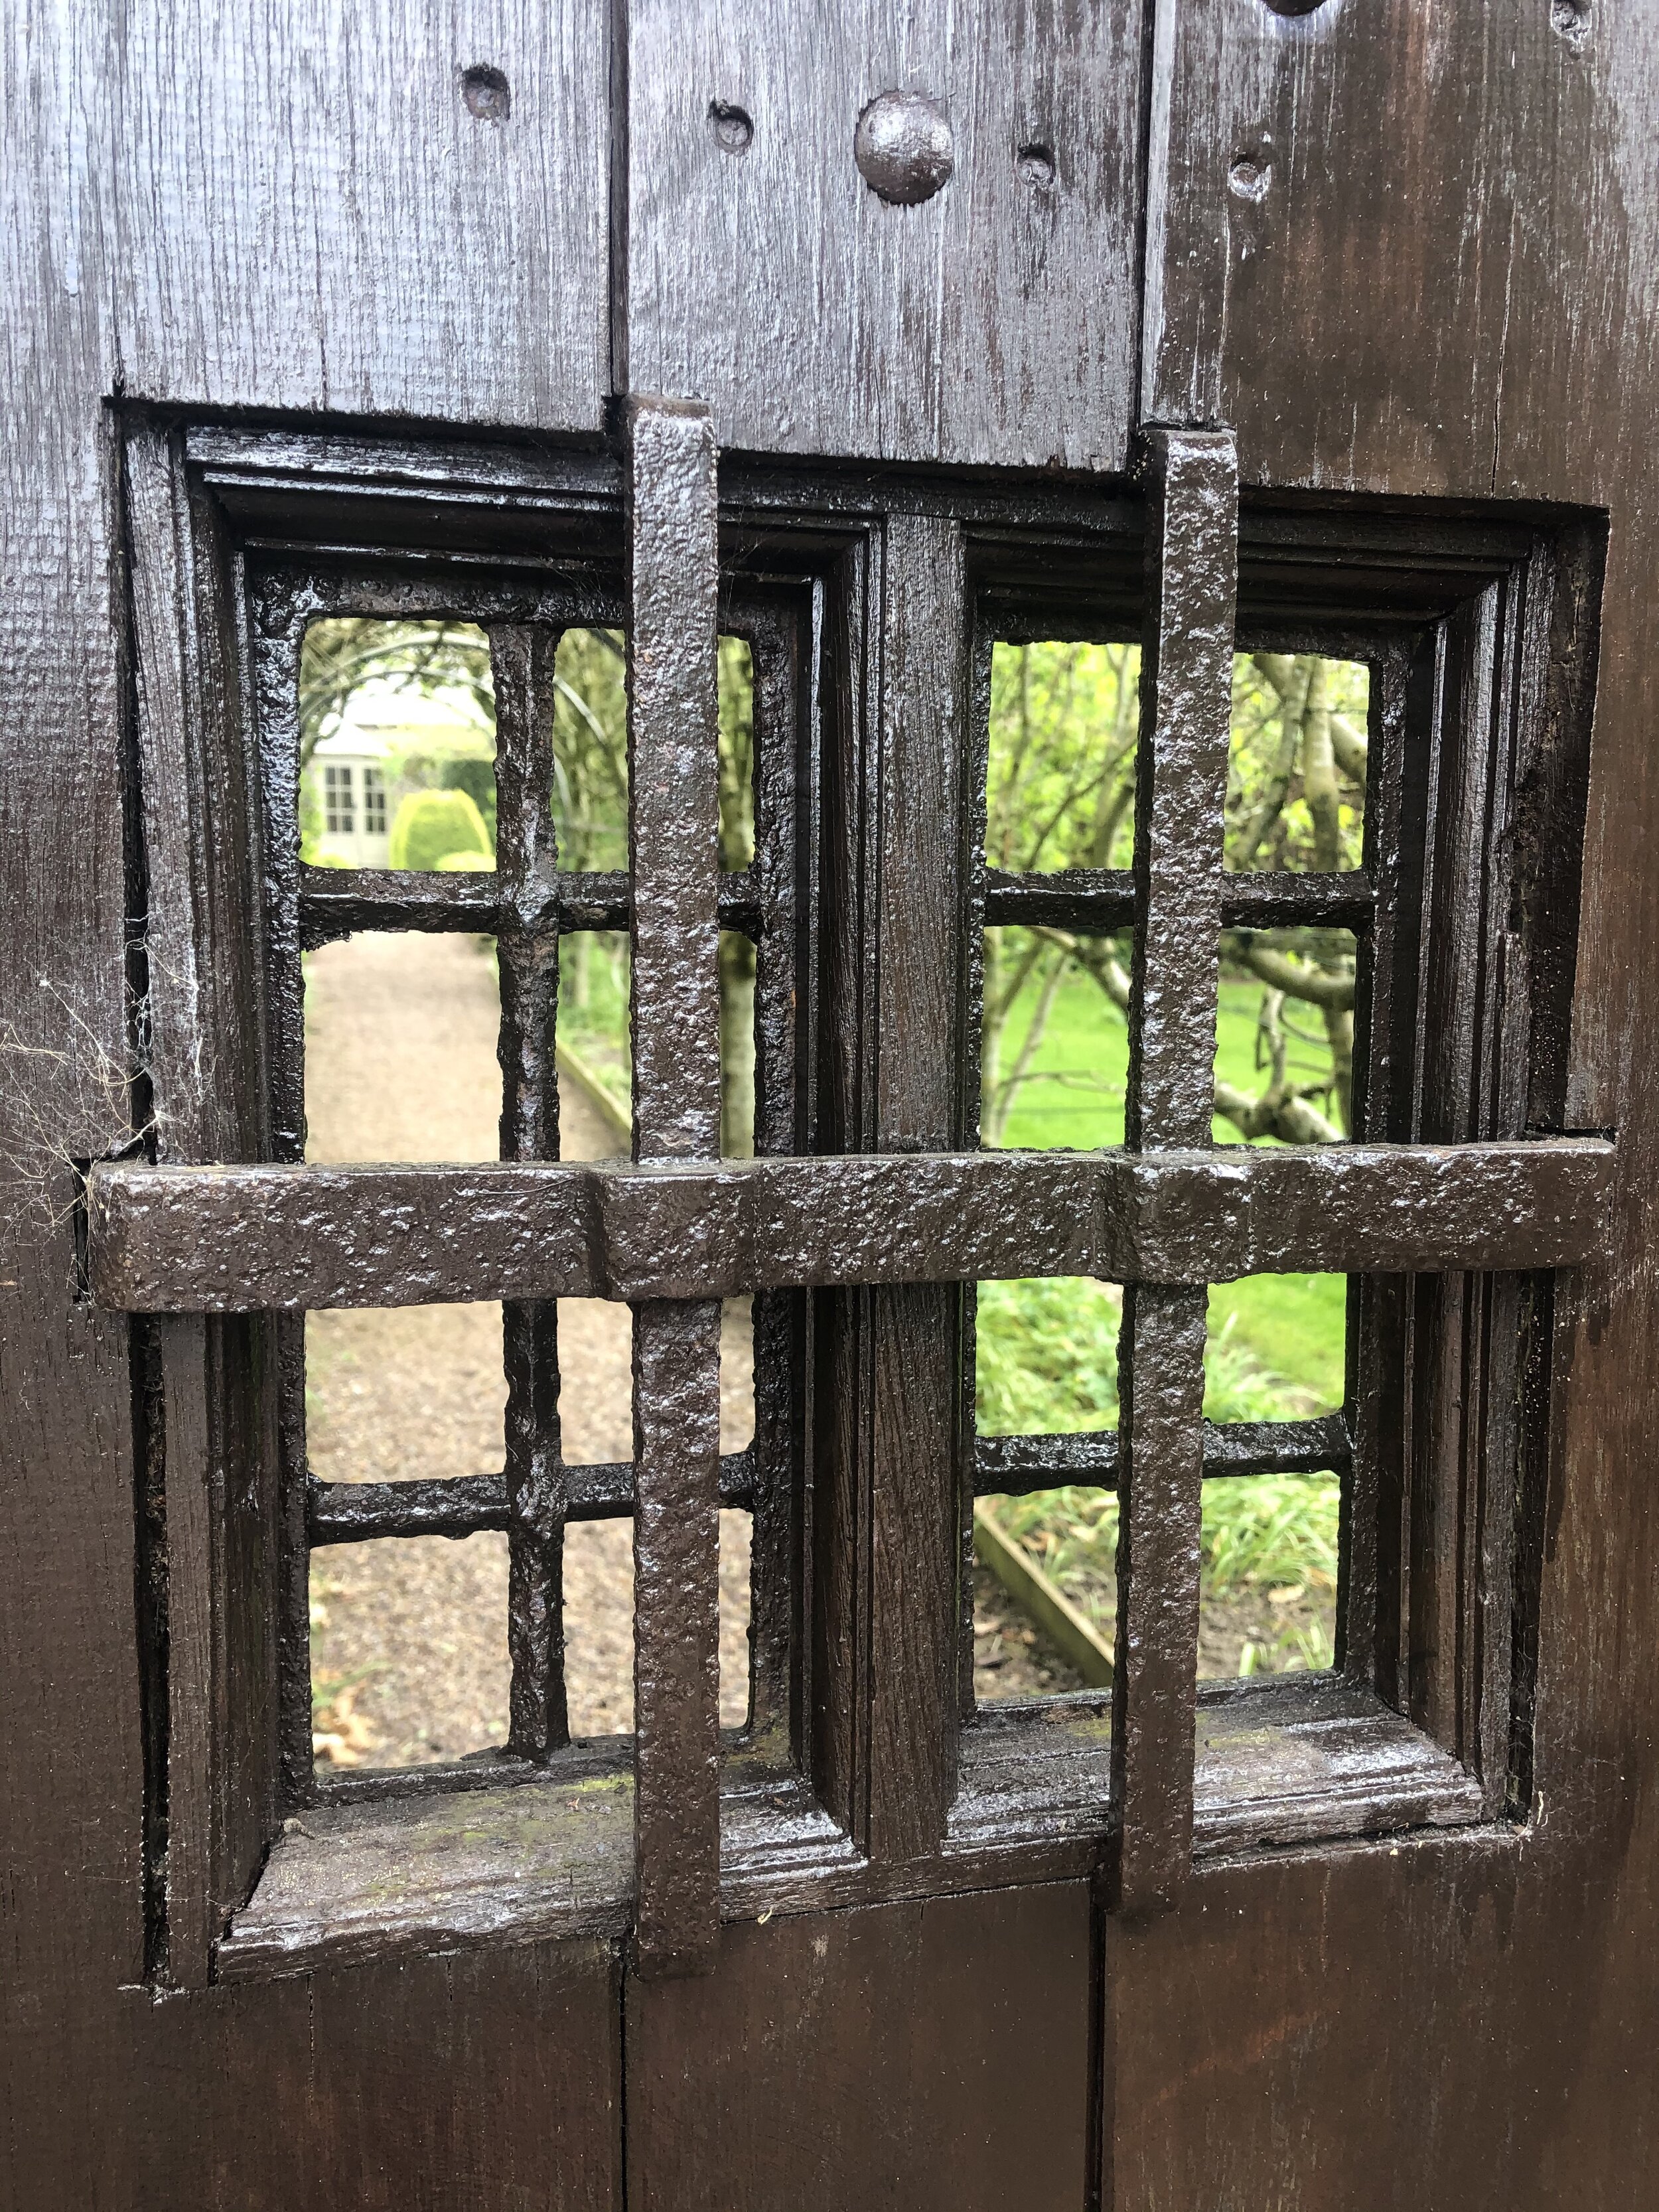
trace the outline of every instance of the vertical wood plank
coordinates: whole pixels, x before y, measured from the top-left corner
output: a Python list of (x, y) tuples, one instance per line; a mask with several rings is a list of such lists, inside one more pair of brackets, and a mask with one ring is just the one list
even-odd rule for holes
[[(1144, 1150), (1207, 1146), (1211, 1140), (1220, 917), (1223, 821), (1228, 758), (1237, 568), (1237, 459), (1231, 433), (1154, 429), (1146, 434), (1141, 464), (1147, 490), (1146, 582), (1134, 862), (1139, 915), (1133, 969), (1126, 1140)], [(1202, 1465), (1202, 1413), (1207, 1295), (1206, 1286), (1137, 1285), (1127, 1291), (1122, 1331), (1118, 1610), (1111, 1771), (1118, 1820), (1111, 1886), (1117, 1908), (1134, 1916), (1174, 1903), (1190, 1869)]]
[[(256, 890), (254, 808), (242, 738), (230, 557), (211, 506), (190, 489), (178, 438), (146, 425), (127, 444), (138, 799), (143, 843), (143, 1048), (155, 1155), (166, 1160), (248, 1159), (270, 1148), (258, 962), (262, 942)], [(222, 1913), (241, 1899), (262, 1863), (274, 1825), (280, 1748), (276, 1656), (278, 1490), (274, 1338), (266, 1323), (160, 1331), (168, 1608), (182, 1632), (167, 1662), (167, 1972), (183, 1986), (203, 1983)]]
[[(963, 1087), (965, 957), (963, 942), (968, 582), (959, 528), (946, 519), (891, 513), (884, 535), (879, 738), (876, 1146), (884, 1151), (930, 1150), (960, 1141)], [(868, 1714), (868, 1778), (861, 1815), (865, 1846), (874, 1857), (921, 1858), (938, 1847), (954, 1791), (958, 1707), (956, 1688), (961, 1563), (957, 1500), (961, 1295), (955, 1285), (876, 1288), (868, 1296), (871, 1413), (865, 1505), (870, 1534), (864, 1709)]]
[[(111, 280), (125, 392), (172, 404), (352, 411), (439, 421), (597, 431), (608, 382), (606, 163), (611, 10), (606, 0), (568, 0), (551, 9), (527, 0), (377, 0), (345, 9), (335, 0), (255, 0), (233, 11), (189, 0), (180, 6), (127, 9), (113, 52), (122, 125), (110, 150), (121, 245)], [(483, 64), (499, 74), (506, 95), (478, 110), (464, 74)]]
[[(802, 8), (787, 0), (731, 0), (694, 9), (674, 0), (638, 0), (627, 10), (629, 125), (624, 166), (628, 289), (618, 379), (634, 387), (693, 391), (708, 398), (726, 447), (1018, 465), (1121, 469), (1127, 457), (1133, 406), (1140, 194), (1142, 5), (1081, 0), (1063, 9), (984, 0), (928, 9), (902, 0), (842, 0), (835, 7)], [(854, 161), (854, 134), (866, 103), (891, 88), (921, 91), (944, 106), (954, 138), (954, 173), (925, 204), (890, 205), (868, 188)], [(715, 131), (713, 103), (749, 118), (748, 141)]]
[(733, 1925), (726, 1933), (720, 1973), (697, 1981), (627, 1990), (628, 2203), (636, 2212), (839, 2212), (854, 2206), (888, 2212), (1083, 2212), (1093, 2201), (1087, 2184), (1090, 2085), (1090, 1899), (1086, 1884), (1071, 1881)]
[[(635, 1155), (639, 1159), (708, 1158), (719, 1154), (720, 1092), (718, 973), (717, 536), (716, 453), (708, 410), (694, 404), (636, 398), (628, 403), (627, 534), (630, 615), (628, 645)], [(634, 1310), (636, 1937), (638, 1970), (647, 1978), (708, 1971), (719, 1943), (719, 1302), (641, 1303)]]

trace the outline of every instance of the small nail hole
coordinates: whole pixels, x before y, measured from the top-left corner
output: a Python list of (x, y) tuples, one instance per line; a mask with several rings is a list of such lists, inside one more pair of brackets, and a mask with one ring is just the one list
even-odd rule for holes
[(1235, 161), (1229, 172), (1228, 188), (1234, 197), (1248, 203), (1259, 204), (1267, 197), (1272, 180), (1271, 161), (1246, 156)]
[(508, 119), (511, 111), (511, 87), (506, 76), (497, 69), (482, 64), (467, 68), (461, 76), (462, 99), (470, 114), (477, 119), (500, 122)]
[(753, 141), (754, 127), (750, 115), (739, 106), (714, 100), (710, 104), (708, 113), (709, 125), (716, 143), (726, 153), (736, 156), (745, 155)]
[(1552, 30), (1575, 52), (1582, 51), (1588, 43), (1591, 32), (1591, 0), (1551, 0), (1550, 18)]
[(1051, 149), (1040, 143), (1023, 146), (1017, 155), (1016, 168), (1022, 180), (1034, 190), (1046, 191), (1053, 189), (1056, 180), (1056, 164)]

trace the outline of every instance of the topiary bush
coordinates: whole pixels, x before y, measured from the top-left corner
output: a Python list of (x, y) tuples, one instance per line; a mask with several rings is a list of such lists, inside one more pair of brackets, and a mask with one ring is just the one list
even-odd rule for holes
[(457, 789), (414, 791), (402, 800), (391, 829), (388, 862), (393, 870), (427, 871), (435, 869), (448, 855), (477, 854), (486, 867), (491, 864), (491, 850), (486, 825), (475, 801), (466, 792)]

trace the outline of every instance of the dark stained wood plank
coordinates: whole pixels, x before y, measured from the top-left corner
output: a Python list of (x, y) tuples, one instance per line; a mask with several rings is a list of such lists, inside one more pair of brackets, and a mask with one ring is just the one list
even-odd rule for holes
[[(874, 1138), (877, 1150), (904, 1153), (962, 1140), (968, 675), (968, 599), (963, 536), (951, 521), (890, 514), (884, 535), (879, 725)], [(854, 1831), (875, 1858), (920, 1857), (937, 1846), (954, 1789), (961, 1541), (961, 1299), (952, 1285), (926, 1281), (869, 1296), (870, 1430), (864, 1498), (869, 1572), (860, 1710), (867, 1727), (867, 1777)]]
[(144, 1722), (135, 1607), (135, 1535), (143, 1476), (134, 1468), (129, 1332), (74, 1298), (74, 1161), (119, 1150), (131, 1136), (126, 947), (133, 905), (124, 830), (122, 599), (106, 396), (118, 386), (118, 356), (106, 314), (114, 247), (102, 152), (112, 126), (109, 18), (92, 7), (29, 5), (8, 22), (6, 96), (0, 102), (0, 372), (8, 397), (0, 453), (0, 1665), (7, 1687), (0, 1705), (0, 1837), (7, 1997), (0, 2006), (0, 2079), (6, 2082), (0, 2199), (22, 2209), (120, 2201), (126, 2124), (139, 2071), (117, 2021), (117, 1989), (145, 1973)]
[(1504, 356), (1515, 313), (1509, 284), (1517, 206), (1518, 125), (1553, 61), (1545, 8), (1520, 40), (1510, 10), (1482, 0), (1443, 20), (1427, 18), (1407, 0), (1382, 0), (1372, 9), (1319, 9), (1295, 20), (1272, 7), (1173, 7), (1153, 45), (1141, 401), (1148, 420), (1221, 420), (1234, 425), (1251, 480), (1479, 496), (1492, 489)]
[[(489, 0), (461, 14), (435, 0), (380, 0), (345, 13), (325, 0), (225, 13), (196, 3), (135, 21), (108, 73), (124, 125), (110, 149), (106, 189), (120, 227), (114, 313), (127, 394), (196, 405), (347, 411), (460, 422), (597, 430), (608, 379), (605, 173), (609, 114), (609, 9), (596, 0), (546, 11), (517, 0)], [(511, 112), (472, 112), (463, 73), (483, 64), (506, 80)]]
[[(1063, 12), (983, 1), (943, 13), (869, 0), (803, 14), (771, 0), (698, 9), (656, 0), (629, 10), (626, 300), (619, 303), (617, 378), (626, 387), (699, 392), (711, 400), (723, 446), (1016, 465), (1122, 468), (1131, 423), (1139, 187), (1141, 7), (1079, 0)], [(890, 88), (928, 94), (949, 111), (955, 173), (924, 205), (889, 205), (866, 186), (854, 161), (854, 131), (866, 102)]]
[(589, 1940), (554, 1946), (530, 1942), (463, 1956), (405, 1955), (262, 1985), (230, 1986), (162, 2008), (129, 1991), (119, 2007), (120, 2068), (132, 2100), (120, 2141), (122, 2203), (139, 2212), (452, 2212), (469, 2203), (571, 2206), (573, 2212), (613, 2212), (620, 2199), (619, 1974), (615, 1945)]
[[(690, 403), (635, 397), (627, 403), (628, 686), (634, 1152), (636, 1161), (713, 1159), (720, 1149), (720, 1081), (718, 919), (717, 608), (719, 571), (715, 447), (708, 409)], [(635, 1823), (637, 1968), (647, 1977), (705, 1972), (714, 1965), (719, 1942), (719, 1303), (707, 1298), (684, 1303), (636, 1302), (633, 1316)]]
[(1087, 1885), (1077, 1883), (729, 1928), (720, 1977), (659, 1987), (630, 1986), (628, 1997), (629, 2203), (644, 2211), (726, 2212), (731, 2205), (788, 2205), (803, 2212), (952, 2204), (969, 2212), (1085, 2203), (1089, 2107), (1091, 1919)]

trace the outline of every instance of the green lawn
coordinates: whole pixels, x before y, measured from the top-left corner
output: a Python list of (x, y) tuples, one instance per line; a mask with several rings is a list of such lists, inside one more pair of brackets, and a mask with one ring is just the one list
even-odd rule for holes
[[(1074, 973), (1058, 991), (1026, 1082), (1018, 1094), (1005, 1130), (1005, 1143), (1016, 1147), (1088, 1149), (1121, 1143), (1128, 1036), (1122, 1018), (1094, 982)], [(1211, 1290), (1211, 1332), (1289, 1386), (1269, 1413), (1290, 1417), (1333, 1410), (1343, 1401), (1346, 1283), (1342, 1276), (1258, 1276)], [(1257, 986), (1223, 982), (1218, 1012), (1216, 1066), (1222, 1079), (1252, 1091), (1264, 1081), (1255, 1065), (1256, 1023), (1261, 993)], [(1013, 1066), (1024, 1039), (1037, 994), (1029, 985), (1010, 1015), (1002, 1042), (1003, 1065)], [(1218, 1116), (1212, 1129), (1217, 1142), (1238, 1141), (1237, 1132)]]

